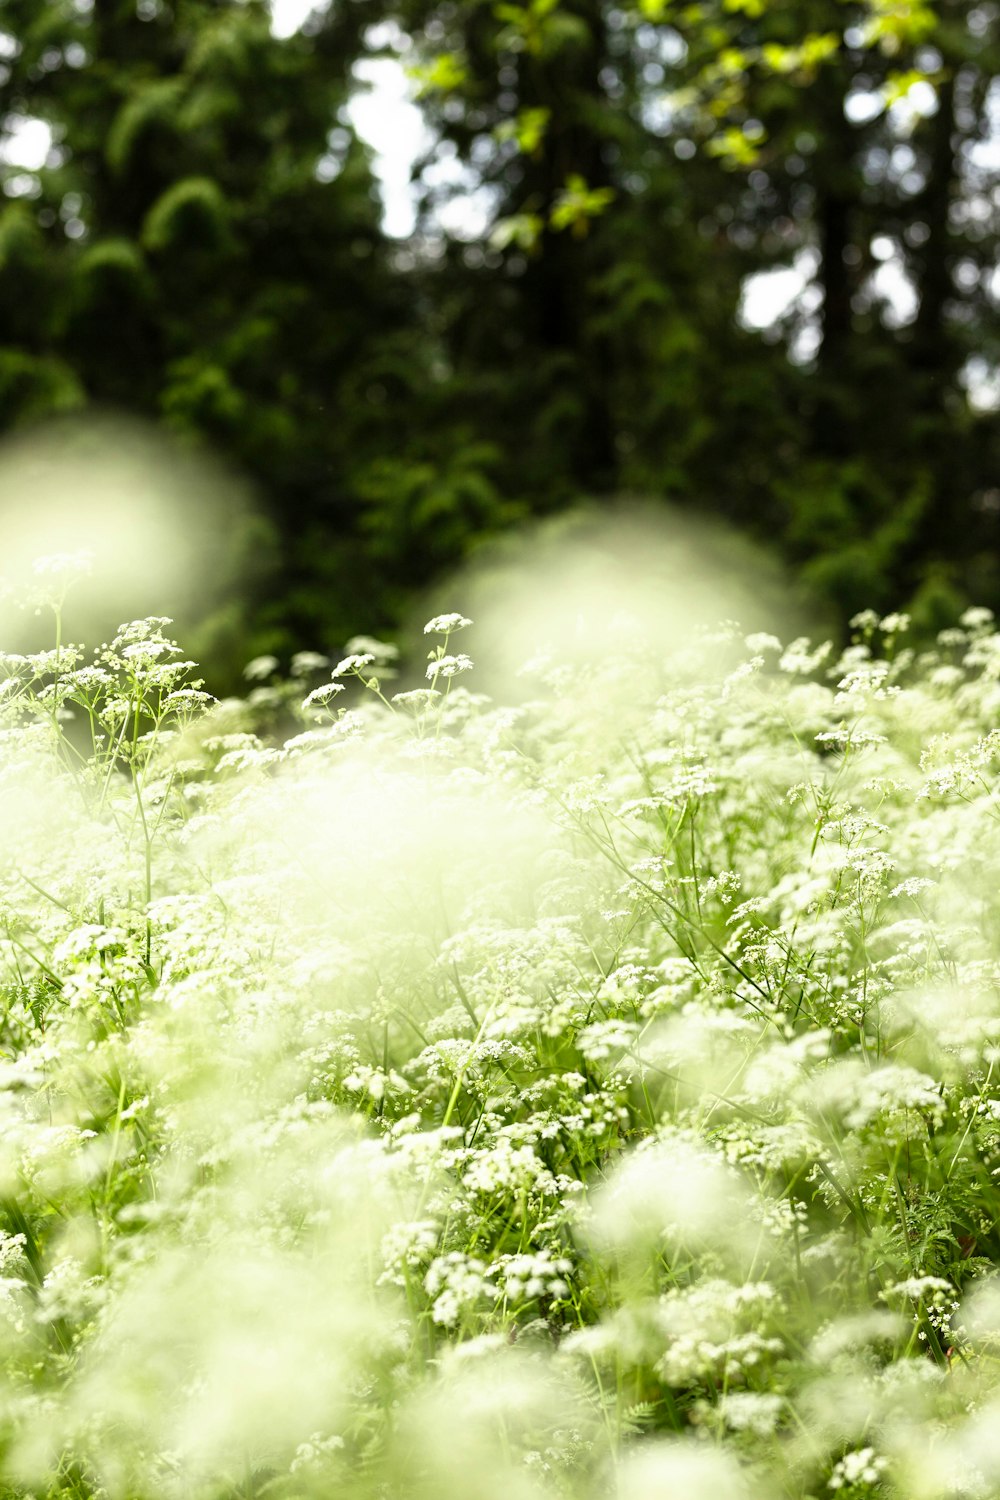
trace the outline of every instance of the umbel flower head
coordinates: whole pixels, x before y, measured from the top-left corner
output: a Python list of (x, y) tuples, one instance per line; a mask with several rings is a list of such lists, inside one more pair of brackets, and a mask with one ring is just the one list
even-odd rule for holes
[(459, 613), (449, 613), (435, 616), (424, 625), (424, 634), (442, 634), (447, 636), (456, 631), (470, 626), (473, 622)]

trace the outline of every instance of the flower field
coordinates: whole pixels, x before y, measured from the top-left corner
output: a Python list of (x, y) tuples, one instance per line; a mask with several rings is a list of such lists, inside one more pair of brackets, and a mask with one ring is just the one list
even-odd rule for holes
[(907, 648), (905, 617), (858, 616), (847, 651), (724, 627), (655, 646), (614, 621), (599, 660), (534, 657), (508, 704), (477, 690), (476, 627), (457, 614), (428, 622), (426, 668), (395, 680), (393, 648), (359, 637), (339, 663), (305, 653), (283, 674), (269, 657), (250, 663), (245, 698), (214, 702), (158, 618), (131, 623), (96, 653), (66, 643), (64, 558), (37, 566), (34, 599), (54, 620), (50, 651), (0, 659), (0, 1496), (264, 1500), (789, 1500), (873, 1496), (912, 1500), (1000, 1496), (1000, 799), (1000, 637), (988, 612), (972, 610), (928, 652)]

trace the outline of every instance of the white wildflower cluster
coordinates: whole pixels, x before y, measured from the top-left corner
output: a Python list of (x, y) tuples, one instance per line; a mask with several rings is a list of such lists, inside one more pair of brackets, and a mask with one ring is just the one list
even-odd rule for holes
[(877, 1454), (872, 1447), (868, 1446), (848, 1452), (836, 1463), (827, 1482), (827, 1488), (832, 1491), (854, 1495), (871, 1494), (879, 1484), (888, 1466), (888, 1458)]
[(547, 1247), (536, 1252), (501, 1256), (490, 1268), (490, 1275), (498, 1285), (503, 1296), (510, 1303), (543, 1299), (566, 1299), (569, 1294), (569, 1283), (567, 1279), (573, 1272), (573, 1261)]
[(289, 1474), (295, 1474), (321, 1464), (323, 1460), (345, 1448), (345, 1441), (340, 1435), (325, 1436), (321, 1433), (313, 1433), (308, 1440), (297, 1447), (294, 1459), (289, 1466)]
[(774, 1334), (777, 1309), (777, 1291), (766, 1281), (736, 1285), (710, 1278), (688, 1290), (667, 1292), (660, 1300), (655, 1318), (668, 1346), (653, 1366), (668, 1385), (683, 1388), (709, 1379), (725, 1386), (742, 1382), (783, 1351), (783, 1341)]
[(290, 665), (291, 676), (302, 678), (307, 677), (330, 666), (329, 658), (321, 653), (310, 651), (299, 651), (293, 655)]
[[(247, 698), (214, 702), (161, 617), (130, 621), (95, 654), (74, 643), (0, 658), (0, 1496), (214, 1500), (224, 1495), (456, 1500), (478, 1486), (487, 1500), (604, 1500), (607, 1495), (988, 1497), (1000, 1487), (997, 1267), (1000, 1263), (1000, 636), (988, 611), (971, 611), (930, 650), (906, 647), (906, 618), (863, 613), (848, 649), (724, 627), (651, 643), (625, 613), (591, 656), (546, 649), (510, 707), (468, 690), (473, 659), (452, 649), (465, 614), (429, 620), (430, 658), (360, 635), (337, 652), (258, 657), (246, 667)], [(71, 624), (73, 565), (55, 562), (31, 581)]]
[(480, 1198), (524, 1194), (553, 1197), (558, 1194), (561, 1184), (531, 1145), (520, 1145), (508, 1134), (498, 1134), (488, 1147), (470, 1152), (462, 1169), (462, 1182), (471, 1194)]
[(429, 681), (436, 681), (438, 677), (451, 678), (461, 673), (472, 670), (473, 663), (470, 657), (463, 652), (456, 655), (446, 654), (435, 658), (427, 665), (426, 674)]
[(452, 1251), (433, 1260), (426, 1274), (424, 1284), (431, 1301), (431, 1316), (434, 1323), (448, 1327), (456, 1326), (463, 1314), (485, 1301), (495, 1300), (498, 1294), (496, 1284), (489, 1279), (485, 1262), (464, 1252)]
[(905, 1139), (925, 1128), (940, 1125), (948, 1107), (933, 1079), (908, 1066), (890, 1063), (870, 1069), (852, 1059), (836, 1063), (811, 1075), (808, 1089), (818, 1113), (841, 1119), (847, 1129), (861, 1132), (875, 1125), (884, 1132)]
[(629, 1053), (635, 1045), (639, 1030), (637, 1023), (617, 1018), (594, 1023), (581, 1029), (577, 1036), (577, 1044), (585, 1057), (592, 1063)]
[(786, 1404), (782, 1395), (753, 1391), (729, 1391), (721, 1396), (715, 1409), (724, 1427), (735, 1433), (746, 1432), (758, 1437), (768, 1437), (773, 1434), (785, 1411)]
[(335, 680), (343, 676), (360, 674), (364, 670), (374, 665), (376, 656), (370, 652), (355, 653), (349, 654), (343, 658), (332, 668), (331, 677)]
[(780, 670), (791, 675), (809, 676), (817, 671), (828, 659), (832, 650), (832, 644), (826, 641), (814, 647), (807, 637), (800, 637), (792, 641), (784, 650), (779, 661)]
[(442, 634), (447, 636), (456, 631), (470, 626), (472, 621), (458, 613), (451, 613), (435, 616), (424, 625), (424, 634)]
[(434, 1254), (438, 1244), (439, 1232), (437, 1224), (432, 1220), (420, 1220), (410, 1222), (402, 1221), (393, 1224), (382, 1240), (380, 1250), (386, 1268), (379, 1278), (379, 1284), (393, 1283), (404, 1288), (412, 1272), (418, 1272)]

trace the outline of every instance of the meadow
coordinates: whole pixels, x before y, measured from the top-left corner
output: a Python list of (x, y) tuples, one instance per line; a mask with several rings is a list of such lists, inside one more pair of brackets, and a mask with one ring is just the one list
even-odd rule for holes
[(53, 624), (49, 650), (0, 658), (0, 1496), (182, 1500), (820, 1500), (824, 1497), (984, 1500), (1000, 1495), (998, 1175), (1000, 1171), (1000, 635), (988, 610), (970, 610), (928, 650), (908, 647), (905, 616), (857, 615), (848, 649), (721, 625), (659, 641), (614, 618), (599, 651), (573, 659), (536, 650), (508, 703), (477, 688), (475, 624), (458, 614), (428, 621), (418, 672), (398, 679), (395, 648), (361, 636), (338, 662), (316, 653), (250, 662), (244, 696), (215, 702), (160, 617), (126, 623), (106, 646), (86, 651), (68, 636), (74, 558), (38, 562), (30, 600)]

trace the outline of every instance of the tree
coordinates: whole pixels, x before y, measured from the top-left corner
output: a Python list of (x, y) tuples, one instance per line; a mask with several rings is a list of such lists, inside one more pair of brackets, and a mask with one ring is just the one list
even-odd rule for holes
[[(454, 5), (405, 0), (391, 8), (414, 38), (429, 118), (463, 163), (494, 195), (493, 247), (451, 247), (450, 287), (472, 254), (480, 257), (456, 342), (470, 353), (469, 323), (494, 329), (484, 347), (517, 339), (530, 397), (521, 415), (539, 491), (657, 489), (724, 512), (779, 539), (811, 580), (847, 608), (937, 591), (946, 572), (957, 589), (1000, 595), (1000, 580), (990, 574), (995, 417), (977, 415), (966, 396), (969, 356), (996, 349), (995, 306), (989, 290), (996, 241), (989, 187), (975, 163), (976, 144), (988, 130), (987, 94), (996, 64), (996, 13), (969, 0), (900, 3), (800, 0), (784, 7), (743, 0), (694, 5), (560, 0)], [(788, 316), (787, 339), (771, 345), (741, 332), (737, 313), (748, 276), (813, 256), (813, 287)], [(552, 443), (560, 402), (575, 414), (569, 444)], [(561, 377), (543, 379), (553, 350)], [(887, 269), (901, 290), (887, 293)]]
[[(949, 589), (1000, 599), (994, 561), (996, 417), (975, 412), (966, 395), (972, 356), (996, 364), (995, 217), (987, 166), (978, 155), (998, 46), (994, 12), (972, 0), (700, 0), (344, 0), (314, 15), (297, 37), (275, 39), (262, 0), (139, 0), (5, 0), (1, 121), (8, 140), (0, 221), (0, 385), (6, 425), (90, 403), (125, 407), (220, 449), (257, 480), (274, 525), (277, 574), (272, 601), (256, 600), (259, 649), (397, 619), (409, 594), (500, 526), (587, 495), (658, 494), (728, 518), (780, 544), (811, 582), (848, 609)], [(409, 45), (435, 144), (418, 168), (419, 226), (410, 244), (392, 245), (381, 231), (369, 162), (344, 119), (355, 62), (395, 36)], [(813, 283), (775, 328), (751, 331), (740, 313), (751, 276), (811, 263)], [(483, 226), (447, 230), (442, 160), (450, 152), (462, 184), (490, 206)], [(18, 163), (16, 141), (52, 132), (44, 162)], [(886, 290), (887, 265), (913, 306)]]
[[(815, 367), (803, 372), (802, 401), (809, 427), (797, 497), (789, 496), (793, 546), (812, 576), (854, 609), (866, 600), (895, 601), (923, 588), (927, 604), (947, 574), (955, 587), (997, 598), (996, 537), (979, 501), (992, 482), (997, 426), (995, 416), (978, 414), (967, 398), (969, 356), (996, 347), (996, 311), (986, 291), (995, 261), (997, 217), (976, 158), (991, 129), (987, 98), (1000, 56), (996, 14), (964, 0), (945, 0), (920, 12), (919, 23), (888, 56), (860, 6), (846, 7), (837, 0), (809, 0), (799, 23), (836, 32), (837, 47), (809, 87), (793, 76), (753, 76), (744, 87), (745, 104), (761, 122), (762, 142), (751, 174), (762, 209), (746, 226), (762, 247), (779, 220), (787, 226), (779, 258), (808, 249), (816, 258), (815, 284), (820, 294)], [(790, 24), (787, 11), (745, 19), (741, 41), (747, 55), (766, 51), (773, 33)]]
[(282, 626), (305, 635), (357, 620), (371, 577), (342, 544), (358, 531), (352, 474), (365, 457), (388, 447), (394, 420), (371, 389), (407, 318), (405, 293), (389, 272), (369, 161), (343, 117), (362, 19), (357, 6), (335, 6), (291, 39), (276, 39), (262, 0), (95, 0), (91, 3), (5, 0), (2, 23), (5, 77), (0, 120), (14, 158), (26, 129), (51, 135), (50, 150), (30, 171), (10, 161), (2, 173), (5, 198), (0, 213), (0, 379), (5, 426), (93, 403), (138, 413), (215, 447), (253, 477), (274, 524), (278, 588), (284, 602), (262, 621), (277, 643)]
[[(441, 335), (472, 426), (496, 438), (501, 456), (497, 482), (533, 511), (549, 509), (583, 494), (615, 494), (632, 489), (688, 496), (699, 488), (736, 498), (738, 491), (720, 479), (709, 411), (728, 400), (717, 373), (751, 363), (757, 372), (754, 401), (762, 396), (759, 351), (734, 324), (744, 266), (730, 245), (719, 245), (705, 216), (736, 190), (735, 180), (710, 156), (681, 161), (651, 121), (646, 73), (659, 68), (664, 36), (649, 24), (619, 24), (620, 14), (599, 0), (584, 0), (532, 17), (509, 6), (427, 4), (415, 0), (389, 9), (416, 39), (418, 57), (432, 39), (437, 61), (423, 65), (425, 112), (438, 142), (422, 184), (421, 239), (438, 252), (421, 265), (429, 302), (438, 307)], [(441, 234), (441, 214), (450, 189), (440, 184), (435, 158), (450, 149), (492, 203), (491, 224), (479, 237)], [(449, 74), (442, 58), (462, 59)]]

